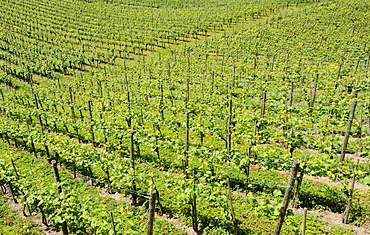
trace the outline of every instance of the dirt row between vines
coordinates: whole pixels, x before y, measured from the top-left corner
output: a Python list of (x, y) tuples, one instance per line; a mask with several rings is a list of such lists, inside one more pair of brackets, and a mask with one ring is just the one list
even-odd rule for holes
[[(28, 214), (26, 217), (23, 213), (23, 205), (20, 203), (15, 203), (10, 192), (1, 195), (6, 199), (6, 202), (7, 206), (15, 212), (15, 214), (23, 219), (28, 219), (39, 225), (40, 228), (43, 233), (47, 235), (63, 235), (62, 231), (58, 230), (52, 226), (47, 226), (43, 224), (41, 218), (38, 217), (38, 214), (34, 213)], [(30, 213), (26, 210), (27, 211), (26, 213)]]
[[(15, 203), (9, 190), (6, 194), (2, 194), (6, 201), (7, 206), (15, 212), (15, 214), (23, 219), (29, 219), (40, 226), (41, 231), (47, 235), (63, 235), (62, 231), (57, 229), (51, 225), (47, 226), (43, 224), (41, 218), (39, 218), (39, 215), (34, 212), (30, 214), (26, 208), (26, 216), (24, 215), (23, 210), (23, 203)], [(157, 212), (155, 220), (165, 220), (169, 222), (179, 229), (190, 235), (196, 235), (197, 233), (190, 227), (185, 225), (182, 221), (177, 218), (174, 218), (167, 215), (159, 215)], [(103, 197), (108, 197), (114, 200), (119, 203), (132, 204), (132, 199), (122, 194), (117, 192), (109, 193), (107, 189), (101, 186), (100, 191), (100, 195)], [(81, 175), (77, 174), (77, 180), (85, 181), (86, 184), (93, 188), (97, 188), (91, 184), (91, 181), (86, 181)], [(63, 172), (68, 174), (73, 178), (73, 173), (69, 171), (63, 170)]]
[[(165, 220), (169, 222), (175, 226), (177, 228), (185, 232), (190, 235), (196, 235), (197, 233), (190, 227), (185, 225), (182, 221), (177, 218), (171, 217), (165, 214), (161, 215), (160, 216), (157, 212), (154, 219), (157, 220)], [(123, 202), (128, 204), (132, 204), (132, 199), (117, 192), (110, 194), (106, 188), (102, 188), (101, 187), (100, 192), (102, 196), (111, 198), (118, 202), (118, 203)]]
[[(344, 224), (342, 221), (342, 214), (340, 213), (329, 212), (329, 211), (310, 210), (307, 214), (312, 214), (317, 216), (323, 220), (327, 222), (327, 227), (337, 227), (337, 226), (341, 227), (350, 228), (355, 231), (357, 235), (370, 235), (370, 226), (369, 221), (360, 226), (356, 226), (352, 224)], [(318, 184), (327, 185), (331, 187), (340, 187), (343, 181), (334, 181), (327, 177), (320, 177), (316, 176), (304, 175), (303, 179), (307, 179), (310, 181)], [(365, 193), (369, 193), (369, 186), (356, 181), (355, 184), (355, 190), (357, 190)], [(281, 175), (289, 177), (290, 172), (282, 171), (276, 171)], [(294, 212), (301, 214), (303, 213), (303, 207), (298, 209), (293, 209)], [(351, 180), (347, 180), (345, 184), (349, 184)], [(309, 230), (309, 228), (306, 229)]]
[[(370, 233), (370, 224), (366, 223), (359, 227), (355, 226), (351, 224), (346, 224), (342, 223), (342, 214), (324, 211), (311, 210), (311, 211), (307, 212), (317, 216), (323, 220), (327, 222), (327, 227), (338, 227), (336, 226), (343, 227), (353, 229), (356, 233), (356, 235), (369, 235)], [(302, 209), (296, 210), (301, 213)], [(309, 228), (306, 229), (309, 230)]]
[[(341, 214), (328, 212), (314, 211), (310, 211), (307, 213), (311, 213), (316, 215), (328, 222), (328, 226), (333, 226), (337, 225), (342, 227), (346, 227), (353, 228), (358, 235), (363, 235), (370, 234), (369, 225), (362, 227), (358, 227), (341, 223), (342, 219)], [(28, 216), (24, 216), (21, 204), (14, 203), (10, 194), (9, 193), (3, 196), (7, 199), (7, 205), (12, 209), (22, 218), (29, 218), (34, 222), (40, 225), (42, 232), (48, 235), (60, 235), (63, 233), (57, 230), (51, 226), (45, 226), (42, 222), (40, 218), (34, 213)], [(171, 218), (166, 215), (160, 216), (156, 213), (156, 219), (169, 221), (171, 223), (176, 227), (191, 235), (195, 235), (197, 234), (191, 227), (187, 226), (180, 220), (176, 218)], [(109, 194), (106, 188), (101, 188), (100, 191), (101, 196), (113, 198), (116, 202), (131, 204), (131, 199), (123, 194), (117, 193)], [(332, 186), (338, 186), (342, 183), (331, 181), (328, 177), (324, 177), (304, 176), (305, 179), (308, 179), (314, 182), (325, 184), (328, 184)], [(369, 190), (369, 187), (361, 184), (357, 182), (355, 188), (367, 191)], [(278, 12), (278, 14), (294, 11), (296, 8), (291, 8), (293, 9), (282, 10), (282, 12)], [(248, 22), (241, 22), (240, 24), (250, 24), (250, 27), (252, 27), (256, 24)], [(234, 25), (224, 31), (233, 30), (238, 27)], [(221, 34), (216, 32), (211, 35), (206, 36), (208, 37), (215, 36)], [(199, 39), (187, 43), (183, 43), (188, 45), (193, 43)], [(300, 208), (294, 212), (302, 213)], [(270, 17), (275, 14), (270, 15), (262, 18), (262, 19)], [(251, 22), (257, 22), (261, 20), (260, 18)], [(352, 157), (356, 158), (358, 156), (353, 156), (347, 155), (348, 157)], [(280, 172), (283, 174), (288, 174), (290, 173), (284, 172)], [(88, 181), (86, 183), (93, 187)], [(181, 47), (181, 45), (175, 47)], [(70, 172), (67, 173), (71, 174)]]
[[(342, 224), (342, 214), (325, 211), (312, 210), (308, 212), (317, 216), (327, 222), (327, 226), (330, 227), (339, 226), (353, 229), (357, 235), (363, 235), (370, 234), (370, 227), (369, 223), (365, 223), (360, 227), (355, 226), (351, 224)], [(22, 204), (14, 202), (10, 193), (3, 195), (7, 200), (7, 205), (16, 212), (17, 215), (24, 219), (28, 218), (34, 222), (40, 225), (42, 232), (48, 235), (60, 235), (63, 233), (56, 229), (51, 226), (45, 226), (42, 222), (40, 218), (34, 213), (30, 215), (24, 216), (23, 211)], [(173, 224), (177, 228), (183, 231), (188, 234), (193, 235), (197, 234), (191, 227), (187, 226), (180, 220), (176, 218), (171, 218), (167, 215), (163, 215), (163, 216), (156, 214), (156, 219), (161, 220), (165, 220)], [(101, 186), (100, 191), (101, 196), (109, 197), (120, 203), (132, 204), (132, 199), (118, 192), (110, 194), (106, 188), (102, 187)], [(338, 181), (334, 181), (327, 177), (321, 177), (305, 175), (304, 178), (316, 183), (322, 184), (326, 184), (332, 187), (339, 187), (342, 183)], [(356, 182), (355, 189), (365, 192), (369, 192), (369, 186)], [(84, 181), (87, 185), (91, 187), (96, 187), (91, 184), (91, 180), (87, 180), (81, 175), (77, 173), (77, 180)], [(290, 173), (285, 171), (276, 171), (280, 174), (288, 177)], [(64, 168), (61, 168), (63, 171), (73, 177), (73, 172), (69, 171)], [(302, 209), (293, 209), (297, 213), (302, 213)]]
[[(185, 232), (189, 235), (197, 235), (197, 234), (193, 229), (193, 228), (188, 226), (178, 218), (170, 217), (171, 216), (165, 214), (161, 215), (157, 213), (155, 215), (155, 220), (165, 220), (169, 222), (175, 226), (177, 228)], [(100, 188), (99, 192), (102, 197), (106, 197), (110, 198), (114, 200), (118, 203), (124, 203), (128, 205), (132, 205), (132, 199), (129, 197), (118, 192), (119, 190), (109, 193), (108, 188), (99, 186)], [(82, 181), (87, 185), (92, 188), (96, 188), (96, 186), (92, 185), (92, 184), (91, 180), (87, 180), (86, 176), (81, 175), (83, 174), (76, 173), (76, 180)], [(74, 173), (73, 172), (62, 167), (63, 168), (58, 168), (64, 171), (63, 172), (69, 175), (73, 178), (74, 177)], [(102, 184), (106, 185), (105, 182)], [(139, 207), (143, 207), (141, 206), (136, 206)], [(93, 180), (97, 181), (96, 179)], [(157, 204), (156, 207), (157, 209)]]

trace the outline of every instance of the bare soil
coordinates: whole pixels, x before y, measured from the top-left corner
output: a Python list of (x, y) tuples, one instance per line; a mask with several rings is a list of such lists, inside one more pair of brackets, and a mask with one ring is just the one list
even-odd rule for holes
[(24, 219), (28, 218), (32, 221), (40, 226), (42, 232), (47, 235), (61, 235), (63, 234), (62, 231), (61, 231), (57, 229), (52, 226), (47, 226), (43, 224), (41, 219), (34, 213), (30, 214), (27, 214), (27, 216), (24, 215), (23, 212), (22, 204), (14, 202), (10, 193), (6, 193), (8, 194), (3, 195), (6, 199), (6, 203), (8, 207), (12, 209), (18, 216)]
[[(187, 226), (180, 220), (176, 218), (171, 217), (165, 214), (162, 215), (156, 214), (156, 219), (161, 220), (165, 220), (171, 223), (176, 227), (181, 230), (185, 232), (189, 235), (197, 235), (197, 234), (192, 228)], [(117, 201), (118, 202), (124, 202), (128, 204), (131, 204), (132, 202), (131, 198), (125, 196), (117, 192), (110, 194), (106, 188), (101, 188), (100, 192), (102, 196), (109, 197)]]
[[(344, 227), (353, 229), (357, 235), (370, 235), (370, 226), (369, 222), (365, 223), (359, 227), (352, 224), (346, 224), (342, 223), (342, 214), (325, 211), (312, 210), (307, 212), (316, 215), (320, 218), (327, 222), (327, 227)], [(313, 182), (321, 184), (326, 184), (332, 187), (339, 187), (342, 183), (339, 181), (334, 181), (327, 177), (323, 177), (304, 175), (304, 179), (307, 179)], [(355, 182), (355, 190), (358, 190), (367, 193), (369, 192), (369, 185), (364, 185), (359, 182)], [(277, 171), (280, 175), (288, 176), (290, 173), (283, 171)], [(303, 209), (292, 209), (296, 213), (303, 213)], [(349, 184), (350, 179), (345, 183)]]
[(362, 163), (366, 163), (370, 162), (370, 159), (368, 158), (361, 157), (356, 154), (347, 154), (346, 153), (345, 158), (348, 158), (352, 160), (352, 161), (358, 163), (356, 162)]
[[(317, 216), (328, 223), (325, 225), (328, 227), (343, 227), (353, 229), (356, 233), (356, 235), (369, 235), (370, 233), (370, 227), (369, 223), (366, 223), (359, 227), (355, 226), (351, 224), (346, 224), (342, 223), (342, 214), (330, 212), (324, 211), (326, 212), (321, 211), (313, 210), (306, 212), (309, 214), (313, 214)], [(294, 209), (293, 211), (296, 213), (303, 213), (303, 209)], [(306, 229), (309, 230), (309, 227)]]
[(182, 221), (176, 218), (172, 218), (167, 215), (164, 214), (163, 216), (159, 216), (159, 219), (164, 220), (166, 220), (173, 224), (173, 225), (186, 233), (186, 234), (191, 235), (196, 235), (200, 233), (195, 232), (192, 228), (185, 225), (184, 224)]
[[(334, 186), (338, 187), (341, 186), (343, 181), (334, 181), (332, 180), (328, 177), (322, 177), (305, 175), (304, 178), (307, 179), (308, 179), (314, 182), (322, 184), (327, 184), (330, 186)], [(367, 192), (369, 191), (369, 187), (368, 185), (364, 185), (361, 183), (360, 182), (356, 181), (354, 186), (355, 190), (358, 190), (366, 193)], [(350, 184), (350, 180), (345, 181), (348, 185)]]

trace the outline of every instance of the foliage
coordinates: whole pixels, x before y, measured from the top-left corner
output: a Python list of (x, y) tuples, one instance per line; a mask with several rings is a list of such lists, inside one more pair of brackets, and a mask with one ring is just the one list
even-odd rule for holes
[[(22, 149), (46, 161), (56, 160), (71, 172), (91, 177), (102, 187), (120, 188), (128, 197), (134, 185), (138, 194), (146, 195), (151, 188), (159, 189), (165, 213), (179, 218), (190, 226), (194, 195), (199, 202), (199, 225), (208, 234), (230, 234), (234, 231), (230, 201), (235, 202), (243, 233), (271, 233), (293, 161), (307, 162), (303, 165), (306, 175), (342, 180), (350, 180), (355, 163), (347, 157), (342, 163), (338, 158), (347, 126), (350, 104), (356, 99), (358, 104), (350, 135), (361, 139), (350, 138), (346, 152), (368, 157), (369, 139), (361, 137), (368, 134), (368, 118), (369, 30), (369, 4), (361, 0), (289, 1), (264, 0), (260, 1), (171, 1), (90, 0), (78, 2), (34, 0), (23, 2), (10, 0), (3, 3), (0, 42), (0, 92), (0, 138), (14, 149)], [(117, 226), (128, 233), (141, 233), (144, 229), (144, 212), (140, 209), (101, 198), (94, 191), (86, 199), (79, 195), (87, 188), (64, 175), (62, 187), (71, 190), (56, 196), (52, 178), (41, 183), (31, 179), (21, 180), (11, 171), (9, 159), (17, 159), (16, 165), (30, 168), (36, 163), (10, 150), (2, 163), (1, 180), (12, 183), (27, 196), (17, 195), (34, 210), (41, 211), (40, 205), (54, 224), (59, 227), (66, 217), (74, 233), (82, 233), (84, 224), (95, 234), (111, 233), (108, 211), (113, 210), (118, 213)], [(327, 186), (304, 183), (300, 203), (310, 208), (342, 212), (348, 189), (344, 186), (340, 190)], [(297, 215), (288, 214), (284, 233), (297, 232), (298, 224)], [(359, 163), (358, 179), (368, 184), (368, 162)], [(367, 218), (366, 207), (361, 204), (366, 197), (362, 195), (352, 211)], [(38, 171), (50, 176), (50, 166), (43, 166)], [(170, 226), (163, 225), (163, 232), (178, 233)], [(230, 179), (232, 194), (228, 193), (226, 178)], [(318, 225), (318, 233), (331, 233)], [(102, 206), (94, 207), (93, 200), (98, 201)], [(22, 168), (24, 176), (30, 169)]]
[(6, 201), (5, 198), (1, 197), (0, 211), (1, 215), (0, 220), (0, 232), (1, 234), (18, 235), (37, 235), (41, 234), (40, 227), (39, 229), (38, 225), (28, 219), (23, 219), (16, 215), (14, 211), (13, 211), (6, 205)]

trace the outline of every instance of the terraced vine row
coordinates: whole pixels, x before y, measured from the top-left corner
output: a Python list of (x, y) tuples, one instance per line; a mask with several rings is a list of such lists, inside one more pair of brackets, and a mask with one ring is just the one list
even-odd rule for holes
[[(319, 153), (310, 155), (305, 170), (306, 174), (344, 180), (350, 178), (355, 163), (348, 159), (341, 163), (337, 155), (340, 151), (352, 102), (358, 100), (351, 135), (358, 138), (350, 143), (346, 150), (368, 158), (369, 115), (368, 84), (370, 53), (368, 45), (368, 4), (359, 1), (345, 2), (334, 1), (295, 3), (264, 1), (249, 3), (236, 1), (204, 3), (153, 2), (139, 1), (81, 1), (77, 4), (67, 0), (55, 2), (34, 1), (22, 2), (8, 0), (2, 9), (0, 55), (2, 87), (0, 101), (0, 134), (4, 142), (50, 161), (54, 159), (70, 170), (93, 178), (101, 182), (112, 191), (147, 193), (154, 187), (159, 190), (165, 213), (178, 217), (194, 227), (194, 194), (198, 201), (200, 227), (208, 234), (227, 234), (235, 232), (232, 225), (235, 217), (230, 201), (235, 203), (242, 233), (271, 233), (281, 202), (281, 181), (288, 181), (275, 173), (268, 173), (264, 169), (289, 171), (293, 160), (304, 160), (308, 148)], [(343, 212), (345, 187), (331, 202), (317, 199), (319, 206), (340, 205), (332, 211)], [(369, 163), (365, 161), (358, 166), (357, 177), (364, 183), (369, 182)], [(368, 222), (367, 204), (362, 208), (356, 204), (352, 218), (362, 215), (356, 223), (361, 224)], [(138, 220), (118, 226), (129, 226), (132, 230), (127, 234), (142, 233), (145, 222)], [(297, 231), (299, 216), (291, 214), (287, 219), (289, 226), (284, 232)], [(85, 221), (83, 226), (97, 234), (107, 234), (111, 227), (101, 232), (98, 225)], [(68, 218), (70, 232), (85, 233), (75, 222), (80, 219)], [(234, 179), (234, 194), (231, 201), (226, 185), (226, 178)], [(265, 225), (252, 225), (256, 217), (266, 217)], [(315, 192), (303, 190), (305, 199), (315, 196)], [(249, 176), (249, 168), (252, 163), (260, 167)], [(299, 205), (313, 207), (310, 201), (300, 200)], [(367, 200), (369, 194), (357, 196), (360, 203)], [(315, 231), (334, 233), (318, 225)], [(58, 218), (52, 224), (58, 226), (63, 219)], [(86, 190), (83, 185), (69, 190)], [(162, 229), (157, 225), (158, 233), (168, 233)], [(68, 207), (59, 213), (67, 213)]]

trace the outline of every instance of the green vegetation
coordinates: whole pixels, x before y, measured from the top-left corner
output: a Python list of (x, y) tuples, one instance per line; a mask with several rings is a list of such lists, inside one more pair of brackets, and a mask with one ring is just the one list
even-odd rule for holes
[[(313, 210), (343, 213), (348, 199), (350, 181), (357, 163), (348, 156), (342, 162), (339, 158), (352, 104), (358, 101), (346, 152), (362, 157), (355, 173), (358, 180), (369, 185), (369, 79), (370, 4), (359, 0), (297, 1), (262, 0), (258, 1), (197, 1), (62, 0), (58, 1), (31, 0), (26, 2), (7, 0), (1, 10), (0, 39), (0, 138), (1, 169), (0, 182), (4, 187), (14, 187), (18, 199), (58, 229), (66, 221), (71, 234), (113, 234), (109, 212), (114, 214), (118, 234), (141, 234), (145, 232), (148, 193), (154, 188), (158, 189), (161, 205), (156, 212), (178, 219), (187, 226), (197, 227), (206, 234), (235, 234), (235, 218), (242, 234), (272, 234), (279, 213), (293, 161), (299, 160), (306, 175), (329, 178), (342, 182), (341, 188), (304, 180), (297, 205)], [(350, 217), (351, 224), (359, 226), (370, 223), (369, 190), (354, 192)], [(354, 234), (351, 229), (331, 227), (316, 215), (308, 214), (308, 234)], [(302, 216), (288, 209), (282, 234), (298, 234)], [(131, 204), (106, 197), (80, 180), (87, 177), (94, 185), (133, 200)], [(55, 159), (65, 170), (61, 172), (63, 193), (58, 195), (49, 163)], [(155, 225), (157, 234), (183, 234), (162, 216)], [(18, 169), (18, 173), (12, 168), (12, 159)], [(193, 219), (196, 204), (198, 220)]]
[[(10, 185), (14, 193), (15, 200), (24, 204), (23, 213), (27, 214), (36, 212), (41, 214), (43, 222), (45, 225), (52, 224), (57, 227), (62, 225), (63, 221), (68, 220), (69, 233), (76, 234), (92, 233), (101, 234), (109, 234), (112, 229), (111, 220), (109, 212), (113, 212), (116, 229), (126, 232), (123, 234), (141, 234), (145, 232), (145, 225), (146, 211), (142, 208), (137, 208), (101, 195), (97, 189), (91, 188), (81, 179), (79, 180), (73, 179), (69, 173), (62, 171), (60, 175), (61, 179), (62, 194), (58, 194), (57, 185), (55, 182), (52, 168), (48, 163), (41, 160), (33, 158), (32, 155), (26, 153), (13, 151), (3, 143), (1, 143), (0, 181), (2, 186)], [(175, 229), (172, 225), (164, 221), (157, 221), (160, 226), (156, 227), (156, 233), (161, 234), (167, 234), (168, 231), (172, 234), (182, 234), (180, 230)]]
[(0, 208), (0, 234), (15, 235), (36, 235), (41, 234), (40, 229), (39, 229), (37, 224), (34, 223), (29, 220), (24, 220), (17, 216), (5, 203), (5, 198), (1, 197)]

